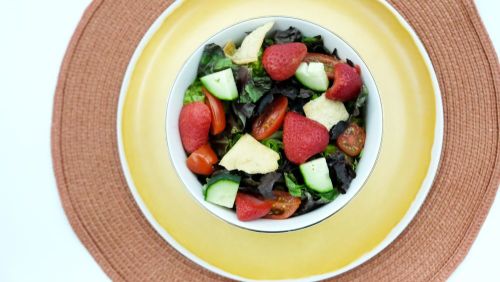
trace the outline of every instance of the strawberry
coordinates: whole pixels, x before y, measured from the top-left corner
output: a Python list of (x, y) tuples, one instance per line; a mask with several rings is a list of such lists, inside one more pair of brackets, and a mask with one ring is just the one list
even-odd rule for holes
[(301, 164), (307, 161), (311, 157), (316, 154), (324, 151), (329, 142), (329, 133), (326, 127), (315, 121), (307, 118), (295, 112), (288, 112), (285, 118), (283, 132), (283, 139), (285, 155), (292, 163)]
[(344, 102), (356, 98), (360, 91), (362, 86), (362, 81), (360, 75), (359, 66), (358, 68), (354, 68), (345, 63), (340, 63), (335, 65), (334, 72), (334, 82), (333, 86), (328, 89), (326, 93), (326, 96), (328, 99), (340, 101)]
[(236, 213), (239, 220), (244, 221), (248, 221), (257, 219), (263, 217), (269, 213), (273, 205), (271, 201), (267, 201), (261, 200), (253, 196), (243, 193), (238, 193), (236, 197), (235, 206), (236, 204)]
[(209, 132), (212, 118), (210, 108), (202, 102), (195, 102), (184, 106), (181, 111), (179, 118), (179, 130), (182, 143), (185, 150), (190, 153), (202, 146), (208, 143), (209, 137)]
[(272, 45), (265, 49), (262, 59), (263, 66), (266, 71), (273, 80), (281, 81), (292, 77), (307, 53), (307, 48), (305, 44), (301, 43), (287, 43), (281, 44)]

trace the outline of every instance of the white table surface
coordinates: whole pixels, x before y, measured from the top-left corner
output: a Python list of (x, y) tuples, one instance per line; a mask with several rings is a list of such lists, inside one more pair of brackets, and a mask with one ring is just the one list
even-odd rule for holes
[[(71, 228), (62, 208), (56, 186), (52, 168), (50, 148), (50, 131), (53, 97), (60, 65), (69, 40), (83, 12), (91, 0), (0, 0), (0, 81), (3, 88), (0, 92), (0, 176), (2, 180), (0, 200), (0, 281), (110, 281), (80, 242)], [(484, 225), (469, 254), (451, 277), (450, 281), (500, 281), (500, 200), (498, 196)], [(500, 0), (477, 0), (477, 5), (498, 52), (500, 48)]]

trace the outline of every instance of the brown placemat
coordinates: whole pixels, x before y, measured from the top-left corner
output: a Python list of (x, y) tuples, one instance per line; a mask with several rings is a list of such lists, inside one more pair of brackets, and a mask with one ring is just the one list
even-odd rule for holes
[[(122, 172), (117, 149), (116, 120), (118, 98), (125, 71), (136, 46), (151, 24), (172, 1), (152, 0), (148, 1), (108, 0), (96, 0), (87, 9), (71, 41), (62, 65), (55, 97), (52, 131), (52, 150), (54, 167), (63, 206), (71, 224), (80, 239), (102, 268), (113, 280), (182, 281), (205, 281), (223, 279), (189, 261), (167, 244), (153, 229), (141, 213), (128, 189)], [(384, 251), (361, 266), (339, 277), (339, 280), (380, 281), (414, 281), (445, 280), (463, 259), (476, 236), (494, 199), (500, 180), (500, 130), (500, 71), (495, 52), (471, 0), (425, 1), (390, 1), (414, 28), (426, 47), (436, 70), (442, 93), (445, 119), (445, 137), (440, 168), (433, 186), (421, 210), (406, 230)]]

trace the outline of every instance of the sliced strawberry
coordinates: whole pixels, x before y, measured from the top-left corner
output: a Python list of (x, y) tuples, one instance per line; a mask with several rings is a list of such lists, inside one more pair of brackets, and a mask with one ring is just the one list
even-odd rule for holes
[(266, 48), (263, 54), (262, 61), (263, 66), (266, 71), (273, 80), (281, 81), (292, 77), (307, 53), (307, 48), (305, 44), (293, 42), (295, 43), (290, 43), (271, 45), (270, 47)]
[(354, 67), (359, 75), (360, 73), (361, 75), (361, 67), (360, 66), (356, 64)]
[(257, 219), (263, 217), (269, 213), (271, 209), (273, 204), (271, 201), (267, 201), (261, 200), (253, 196), (243, 193), (238, 193), (236, 197), (235, 206), (236, 204), (236, 213), (239, 220), (244, 221), (248, 221)]
[(179, 130), (182, 143), (185, 150), (190, 153), (202, 146), (208, 143), (209, 137), (209, 132), (212, 118), (210, 108), (202, 102), (195, 102), (184, 106), (181, 111), (179, 118)]
[(326, 97), (330, 99), (344, 102), (356, 98), (360, 91), (362, 86), (362, 82), (359, 71), (345, 63), (340, 63), (335, 65), (334, 72), (334, 82), (333, 86), (328, 89), (326, 93)]
[(319, 123), (294, 112), (288, 112), (285, 118), (283, 132), (283, 139), (285, 155), (292, 163), (301, 164), (307, 161), (312, 156), (325, 150), (329, 142), (329, 133), (325, 126)]

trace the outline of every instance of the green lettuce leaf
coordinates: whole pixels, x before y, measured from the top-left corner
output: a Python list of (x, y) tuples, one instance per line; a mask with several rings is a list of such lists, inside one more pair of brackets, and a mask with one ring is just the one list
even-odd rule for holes
[(184, 105), (195, 102), (204, 102), (205, 98), (205, 96), (202, 92), (202, 84), (200, 80), (196, 80), (189, 86), (185, 93), (183, 101)]
[(322, 154), (325, 158), (326, 157), (330, 155), (333, 154), (338, 151), (337, 147), (335, 145), (329, 144)]
[(269, 138), (262, 141), (262, 144), (279, 153), (280, 153), (280, 150), (283, 149), (283, 143), (281, 140), (270, 138)]
[(302, 184), (298, 184), (296, 179), (294, 175), (291, 173), (284, 173), (285, 183), (287, 187), (290, 194), (295, 197), (302, 197), (303, 193), (303, 189), (304, 191), (306, 188), (306, 186)]
[(240, 103), (255, 103), (264, 95), (269, 92), (272, 86), (272, 80), (267, 74), (262, 64), (262, 48), (259, 52), (259, 56), (257, 61), (245, 66), (241, 66), (237, 69), (233, 70), (235, 74), (237, 84), (241, 90), (240, 91), (240, 95), (238, 101)]
[(323, 193), (317, 193), (317, 196), (320, 198), (315, 202), (318, 204), (325, 204), (330, 202), (334, 200), (339, 194), (338, 190), (336, 189), (331, 190), (331, 191)]
[(262, 58), (263, 52), (262, 47), (259, 51), (258, 56), (258, 60), (248, 65), (249, 67), (252, 71), (252, 75), (255, 76), (267, 76), (267, 74), (263, 66), (262, 62)]
[(272, 84), (272, 80), (267, 76), (257, 76), (249, 80), (245, 87), (245, 95), (240, 95), (240, 103), (248, 103), (250, 102), (255, 103), (266, 93), (271, 89)]

